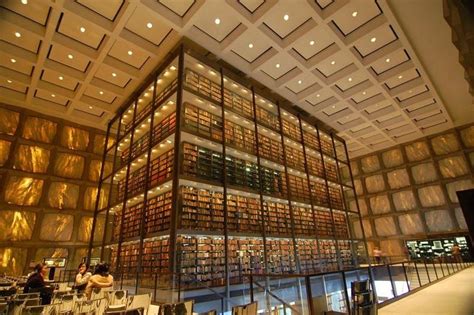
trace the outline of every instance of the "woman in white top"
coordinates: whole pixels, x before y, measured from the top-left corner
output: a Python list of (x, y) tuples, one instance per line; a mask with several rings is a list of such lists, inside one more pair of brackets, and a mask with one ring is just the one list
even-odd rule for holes
[(80, 263), (79, 267), (78, 268), (78, 274), (76, 275), (74, 287), (78, 292), (80, 292), (84, 291), (88, 283), (89, 279), (92, 275), (91, 273), (87, 271), (88, 267), (85, 263)]

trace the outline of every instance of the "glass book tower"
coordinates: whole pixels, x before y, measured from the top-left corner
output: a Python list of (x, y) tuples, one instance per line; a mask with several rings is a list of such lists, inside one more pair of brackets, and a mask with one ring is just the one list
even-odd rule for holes
[(107, 142), (95, 215), (91, 257), (109, 261), (115, 273), (132, 280), (137, 288), (149, 286), (156, 277), (174, 274), (179, 280), (181, 288), (213, 287), (239, 285), (247, 274), (265, 274), (309, 273), (353, 267), (366, 258), (365, 241), (354, 237), (354, 229), (362, 230), (358, 208), (350, 210), (346, 199), (354, 197), (353, 182), (344, 141), (335, 135), (324, 131), (316, 119), (297, 112), (286, 100), (269, 98), (262, 87), (246, 81), (227, 68), (198, 55), (182, 43), (111, 122), (108, 127)]

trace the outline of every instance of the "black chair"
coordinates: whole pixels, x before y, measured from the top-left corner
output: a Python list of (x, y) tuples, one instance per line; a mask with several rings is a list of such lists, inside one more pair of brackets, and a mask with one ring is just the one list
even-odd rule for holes
[(10, 289), (4, 290), (0, 290), (0, 297), (8, 297), (12, 296), (16, 294), (17, 290), (15, 287), (11, 287)]

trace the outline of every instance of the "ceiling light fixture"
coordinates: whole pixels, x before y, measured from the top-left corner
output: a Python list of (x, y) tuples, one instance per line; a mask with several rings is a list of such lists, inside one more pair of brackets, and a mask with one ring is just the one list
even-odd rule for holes
[(390, 58), (388, 58), (385, 60), (388, 64), (390, 62)]
[(7, 80), (8, 83), (12, 83), (12, 80)]
[(275, 66), (276, 68), (280, 68), (280, 64), (278, 62)]
[(298, 84), (302, 84), (302, 80), (300, 80), (299, 79)]
[(376, 37), (373, 37), (369, 40), (373, 43), (376, 42)]
[(398, 79), (402, 79), (403, 77), (404, 76), (400, 75), (399, 74)]
[(21, 0), (21, 3), (25, 5), (28, 4), (28, 0)]
[(21, 33), (17, 32), (15, 32), (15, 36), (18, 38), (20, 38), (21, 37)]
[(129, 56), (132, 56), (133, 55), (133, 51), (129, 50), (128, 53)]
[(57, 96), (55, 94), (51, 94), (51, 98), (52, 96), (53, 98)]
[(80, 27), (80, 32), (84, 33), (86, 30), (84, 27)]
[(359, 12), (355, 11), (352, 13), (352, 17), (357, 17), (358, 13)]
[(16, 59), (12, 58), (9, 60), (13, 63), (16, 63)]
[(72, 60), (73, 59), (73, 55), (72, 54), (68, 54), (68, 58)]
[(216, 18), (214, 22), (215, 22), (216, 25), (219, 25), (221, 22), (222, 21), (218, 18)]
[(102, 95), (105, 93), (103, 91), (99, 91), (99, 94)]
[(308, 43), (312, 46), (316, 43), (314, 42), (316, 41), (312, 40)]
[(93, 108), (93, 107), (89, 105), (88, 108), (92, 110)]
[(316, 97), (319, 98), (320, 96), (320, 94), (317, 94)]
[(350, 76), (348, 79), (349, 82), (352, 82), (352, 78)]
[(154, 25), (150, 22), (148, 22), (146, 26), (147, 26), (148, 29), (151, 29), (153, 26)]
[(366, 95), (366, 91), (364, 91), (363, 90), (362, 95)]
[(252, 43), (249, 43), (248, 47), (251, 48), (253, 48), (254, 47)]
[(335, 65), (336, 62), (333, 60), (332, 62), (331, 60), (331, 65)]
[(59, 76), (58, 79), (62, 81), (64, 79), (63, 76)]
[(287, 14), (286, 13), (283, 17), (284, 20), (287, 21), (289, 20), (289, 15)]
[(176, 69), (176, 67), (175, 66), (171, 66), (170, 69), (171, 71), (175, 71)]
[(115, 76), (116, 78), (117, 74), (113, 72), (112, 75), (114, 78)]

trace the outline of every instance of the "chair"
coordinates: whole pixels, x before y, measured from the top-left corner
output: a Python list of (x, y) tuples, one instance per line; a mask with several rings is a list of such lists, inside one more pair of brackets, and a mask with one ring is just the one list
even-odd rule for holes
[(0, 315), (3, 315), (7, 314), (8, 308), (8, 303), (4, 302), (0, 302)]
[(105, 313), (105, 310), (107, 306), (107, 302), (105, 298), (101, 298), (101, 299), (90, 300), (78, 301), (75, 303), (74, 310), (74, 314), (95, 314), (100, 315)]
[(125, 304), (126, 306), (127, 302), (127, 291), (125, 290), (117, 290), (113, 291), (105, 291), (104, 293), (109, 305), (114, 305), (121, 304), (119, 305)]
[(133, 308), (135, 309), (130, 309), (122, 311), (108, 311), (104, 314), (109, 315), (143, 315), (144, 313), (144, 309), (142, 308)]
[(164, 304), (160, 306), (159, 310), (158, 315), (192, 315), (193, 313), (193, 309), (194, 301), (192, 300), (187, 300), (189, 301), (172, 304)]
[(198, 313), (196, 314), (201, 315), (217, 315), (217, 311), (214, 309), (215, 310), (210, 310), (206, 312)]
[(23, 315), (47, 315), (51, 314), (53, 309), (58, 305), (56, 304), (50, 304), (48, 305), (28, 306), (24, 308), (23, 309), (21, 313)]
[(253, 302), (248, 304), (237, 306), (232, 307), (232, 315), (257, 315), (257, 302)]
[(11, 288), (4, 290), (0, 290), (0, 297), (9, 297), (15, 295), (17, 293), (17, 289), (15, 287), (11, 287)]
[(127, 300), (127, 309), (131, 309), (142, 308), (144, 309), (144, 314), (148, 314), (148, 310), (150, 306), (151, 302), (151, 293), (147, 293), (149, 294), (145, 294), (129, 296)]
[(15, 295), (15, 299), (23, 300), (24, 299), (40, 297), (40, 292), (31, 292), (29, 293), (25, 293), (17, 294)]

